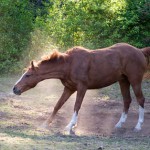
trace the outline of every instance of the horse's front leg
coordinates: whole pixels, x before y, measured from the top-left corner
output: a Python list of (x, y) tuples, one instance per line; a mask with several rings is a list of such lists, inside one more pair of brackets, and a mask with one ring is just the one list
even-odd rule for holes
[(80, 109), (84, 96), (86, 92), (87, 88), (85, 85), (80, 83), (78, 86), (77, 90), (76, 103), (75, 101), (74, 112), (72, 118), (70, 122), (66, 127), (65, 130), (65, 134), (71, 134), (72, 128), (76, 125), (78, 117), (78, 113)]
[(50, 117), (48, 117), (48, 118), (44, 123), (42, 126), (45, 128), (47, 128), (49, 125), (53, 120), (55, 116), (58, 111), (68, 99), (75, 91), (73, 91), (69, 89), (66, 87), (65, 87), (62, 95), (55, 106), (53, 111)]

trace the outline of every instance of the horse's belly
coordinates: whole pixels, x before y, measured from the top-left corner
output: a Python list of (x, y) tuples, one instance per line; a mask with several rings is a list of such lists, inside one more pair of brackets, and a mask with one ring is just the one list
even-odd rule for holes
[(90, 84), (88, 85), (88, 89), (96, 89), (106, 87), (118, 81), (116, 80), (117, 81), (109, 82), (101, 83), (101, 82), (94, 84)]
[(88, 89), (93, 89), (102, 88), (110, 85), (122, 79), (124, 77), (122, 75), (116, 74), (112, 75), (112, 74), (108, 76), (107, 76), (100, 78), (102, 77), (96, 78), (91, 78), (93, 79), (89, 80), (88, 85)]

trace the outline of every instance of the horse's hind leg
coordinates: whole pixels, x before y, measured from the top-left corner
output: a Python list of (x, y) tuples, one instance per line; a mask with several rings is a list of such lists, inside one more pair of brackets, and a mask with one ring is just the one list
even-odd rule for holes
[(137, 123), (135, 127), (135, 131), (137, 131), (141, 130), (142, 123), (144, 122), (144, 105), (145, 99), (143, 95), (141, 86), (141, 82), (137, 84), (132, 84), (133, 90), (135, 94), (137, 101), (139, 105), (139, 118)]
[(121, 128), (123, 123), (125, 123), (126, 119), (127, 119), (127, 115), (130, 105), (130, 104), (132, 100), (130, 94), (130, 84), (127, 78), (125, 78), (120, 81), (119, 82), (120, 87), (123, 98), (124, 103), (124, 107), (123, 112), (118, 123), (114, 126), (117, 128)]

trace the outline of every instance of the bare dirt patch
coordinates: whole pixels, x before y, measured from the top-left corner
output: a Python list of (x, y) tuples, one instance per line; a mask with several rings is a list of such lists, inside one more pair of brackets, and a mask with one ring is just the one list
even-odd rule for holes
[[(113, 100), (103, 101), (105, 100), (99, 101), (93, 100), (87, 96), (86, 97), (79, 114), (78, 125), (76, 129), (75, 128), (75, 133), (78, 135), (90, 135), (111, 136), (117, 136), (128, 137), (145, 136), (149, 136), (150, 134), (150, 102), (147, 101), (145, 105), (145, 122), (144, 122), (142, 130), (138, 133), (137, 133), (133, 131), (136, 124), (138, 120), (138, 107), (136, 102), (133, 102), (130, 109), (127, 121), (126, 122), (123, 126), (122, 129), (114, 129), (115, 125), (118, 121), (121, 115), (123, 106), (122, 102), (120, 102)], [(70, 108), (70, 103), (74, 104), (72, 102), (68, 102), (57, 116), (56, 118), (49, 129), (54, 128), (59, 128), (62, 132), (66, 124), (69, 122), (73, 112), (71, 111), (74, 110)]]

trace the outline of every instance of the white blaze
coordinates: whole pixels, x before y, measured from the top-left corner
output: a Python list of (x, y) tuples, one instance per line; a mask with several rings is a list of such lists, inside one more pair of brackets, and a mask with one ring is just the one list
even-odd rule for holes
[(15, 84), (15, 85), (19, 83), (22, 79), (23, 77), (26, 73), (26, 71)]

